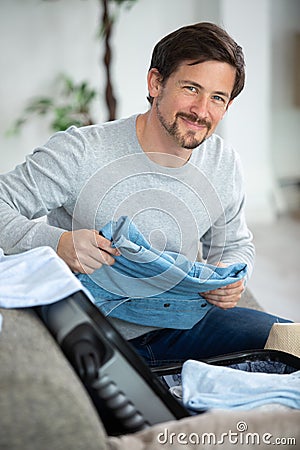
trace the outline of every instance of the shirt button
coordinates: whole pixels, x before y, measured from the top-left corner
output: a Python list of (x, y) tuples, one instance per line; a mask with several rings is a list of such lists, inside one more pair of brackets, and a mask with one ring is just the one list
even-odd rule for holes
[(170, 303), (165, 303), (164, 306), (166, 308), (170, 307)]
[(202, 303), (201, 306), (203, 308), (207, 306), (207, 303)]

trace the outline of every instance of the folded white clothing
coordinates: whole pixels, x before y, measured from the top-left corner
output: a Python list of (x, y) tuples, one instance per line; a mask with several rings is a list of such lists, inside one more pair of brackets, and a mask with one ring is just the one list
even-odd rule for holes
[(59, 258), (55, 251), (49, 247), (39, 247), (20, 254), (12, 255), (4, 255), (3, 250), (0, 248), (0, 307), (5, 308), (20, 308), (38, 306), (53, 303), (66, 297), (82, 289), (93, 302), (91, 294), (84, 288), (80, 282), (61, 258)]
[(254, 372), (246, 372), (228, 367), (216, 366), (201, 362), (192, 360), (188, 360), (183, 364), (182, 371), (182, 385), (183, 403), (186, 408), (195, 411), (200, 411), (212, 409), (241, 409), (246, 410), (272, 403), (281, 404), (291, 408), (300, 409), (300, 371), (295, 372), (288, 374), (281, 374)]

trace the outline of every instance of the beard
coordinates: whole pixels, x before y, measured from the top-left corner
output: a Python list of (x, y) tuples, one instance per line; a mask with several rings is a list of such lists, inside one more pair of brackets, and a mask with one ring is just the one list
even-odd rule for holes
[[(156, 102), (156, 108), (157, 116), (161, 124), (170, 136), (172, 136), (175, 141), (180, 147), (191, 150), (199, 146), (208, 136), (209, 132), (211, 128), (211, 123), (204, 119), (199, 118), (196, 114), (190, 114), (183, 112), (178, 112), (175, 116), (174, 122), (169, 122), (165, 119), (160, 110), (160, 102)], [(179, 128), (178, 119), (181, 117), (189, 121), (206, 127), (205, 135), (200, 138), (196, 138), (197, 131), (189, 130), (185, 133), (182, 133)]]

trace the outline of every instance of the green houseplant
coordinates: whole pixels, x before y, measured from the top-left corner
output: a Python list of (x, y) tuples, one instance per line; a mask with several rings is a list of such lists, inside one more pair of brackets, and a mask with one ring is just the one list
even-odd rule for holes
[[(56, 91), (53, 97), (39, 96), (35, 97), (29, 100), (21, 115), (16, 120), (8, 132), (10, 136), (18, 133), (25, 123), (35, 115), (44, 116), (46, 115), (50, 117), (50, 126), (53, 131), (63, 131), (71, 125), (82, 126), (93, 124), (95, 121), (92, 115), (92, 106), (98, 95), (97, 90), (90, 86), (86, 80), (79, 83), (75, 83), (71, 76), (63, 74), (58, 76), (55, 82)], [(106, 83), (105, 90), (105, 99), (107, 110), (107, 120), (114, 120), (116, 117), (116, 111), (117, 103), (111, 78), (112, 53), (111, 46), (111, 38), (118, 13), (122, 7), (129, 8), (138, 0), (99, 0), (99, 4), (101, 12), (99, 23), (98, 37), (101, 43), (104, 43), (104, 51), (103, 62), (105, 70)]]

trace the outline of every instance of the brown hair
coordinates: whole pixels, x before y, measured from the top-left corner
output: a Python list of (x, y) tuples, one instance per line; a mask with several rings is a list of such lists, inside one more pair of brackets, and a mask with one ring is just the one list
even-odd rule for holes
[[(160, 40), (155, 46), (153, 51), (149, 70), (156, 68), (160, 74), (162, 83), (166, 82), (170, 75), (175, 72), (181, 63), (188, 60), (193, 61), (191, 64), (196, 64), (207, 61), (213, 60), (228, 63), (236, 69), (236, 74), (235, 81), (230, 100), (233, 100), (242, 91), (245, 81), (245, 63), (242, 49), (229, 35), (225, 30), (212, 23), (205, 22), (195, 24), (183, 27), (169, 34)], [(152, 104), (153, 98), (149, 95), (148, 100)]]

